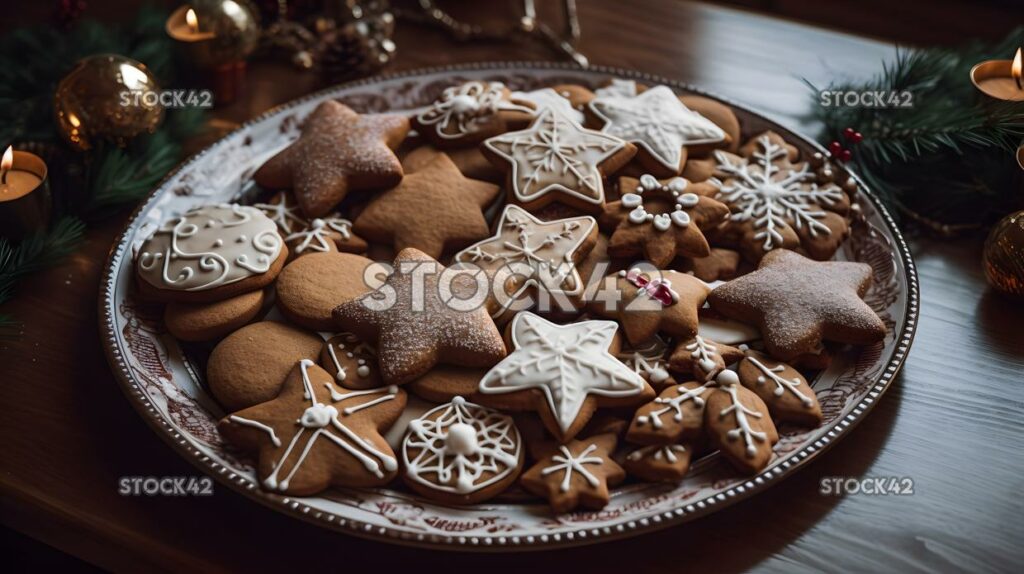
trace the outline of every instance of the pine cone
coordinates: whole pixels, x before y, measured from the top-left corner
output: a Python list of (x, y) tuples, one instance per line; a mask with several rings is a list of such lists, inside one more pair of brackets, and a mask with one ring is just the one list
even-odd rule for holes
[(326, 80), (334, 83), (370, 75), (389, 63), (394, 54), (395, 46), (391, 39), (394, 19), (390, 13), (385, 12), (380, 14), (364, 17), (324, 34), (317, 49), (316, 59)]

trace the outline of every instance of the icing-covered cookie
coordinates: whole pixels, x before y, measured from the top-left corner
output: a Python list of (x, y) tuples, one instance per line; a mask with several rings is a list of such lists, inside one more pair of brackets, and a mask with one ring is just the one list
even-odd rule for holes
[(542, 221), (516, 205), (507, 205), (497, 223), (495, 236), (477, 243), (456, 254), (455, 261), (474, 265), (494, 275), (497, 282), (503, 276), (514, 285), (510, 292), (506, 292), (498, 305), (501, 310), (521, 310), (527, 307), (524, 297), (536, 302), (539, 296), (546, 298), (545, 308), (576, 309), (584, 292), (584, 285), (575, 266), (592, 250), (598, 234), (596, 221), (592, 217), (586, 216), (549, 221)]
[(766, 403), (774, 421), (779, 423), (790, 422), (803, 426), (817, 427), (822, 421), (822, 413), (820, 404), (815, 393), (801, 373), (791, 366), (754, 351), (749, 351), (736, 368), (741, 384), (755, 393)]
[(302, 360), (292, 369), (277, 398), (226, 416), (217, 427), (226, 438), (240, 447), (257, 453), (260, 486), (267, 491), (296, 496), (316, 494), (329, 486), (367, 487), (383, 485), (395, 477), (399, 466), (393, 450), (381, 434), (399, 417), (406, 403), (405, 393), (396, 387), (357, 391), (337, 388), (332, 377), (310, 360)]
[(499, 407), (538, 410), (547, 429), (561, 441), (572, 439), (593, 415), (598, 406), (628, 406), (649, 400), (655, 393), (642, 377), (616, 359), (613, 354), (619, 350), (616, 340), (617, 323), (609, 321), (586, 321), (565, 325), (558, 325), (528, 312), (520, 312), (513, 320), (510, 326), (512, 353), (488, 372), (479, 384), (480, 399)]
[(463, 397), (454, 397), (451, 402), (439, 406), (410, 422), (402, 447), (403, 479), (412, 489), (428, 497), (450, 504), (471, 504), (486, 500), (502, 492), (517, 479), (524, 460), (524, 449), (517, 429), (511, 417), (485, 407), (467, 402)]
[(252, 177), (262, 187), (272, 189), (291, 188), (306, 218), (321, 217), (331, 212), (349, 192), (389, 187), (398, 183), (403, 177), (402, 166), (393, 151), (402, 142), (409, 129), (409, 120), (401, 115), (372, 114), (360, 115), (334, 99), (320, 104), (304, 122), (301, 135), (298, 140), (263, 164)]
[(323, 349), (320, 356), (320, 364), (324, 369), (333, 374), (337, 383), (344, 387), (358, 390), (381, 387), (384, 383), (381, 378), (375, 349), (351, 333), (340, 333), (323, 342)]
[(688, 470), (693, 456), (693, 448), (687, 443), (680, 444), (652, 445), (639, 447), (626, 455), (623, 465), (628, 474), (642, 480), (651, 482), (668, 481), (677, 481), (683, 478)]
[(649, 173), (637, 179), (626, 177), (620, 178), (621, 200), (606, 204), (601, 220), (602, 227), (612, 231), (609, 246), (609, 255), (615, 257), (638, 258), (642, 257), (659, 267), (665, 266), (678, 256), (703, 257), (710, 254), (710, 248), (702, 230), (713, 229), (725, 220), (729, 212), (725, 205), (707, 196), (714, 189), (708, 184), (692, 184), (680, 177), (661, 182)]
[(532, 211), (556, 201), (590, 212), (598, 212), (606, 200), (603, 178), (625, 165), (636, 152), (635, 146), (618, 138), (585, 128), (568, 118), (549, 109), (543, 111), (528, 129), (487, 139), (481, 149), (495, 165), (509, 172), (509, 201), (520, 205)]
[(716, 342), (699, 334), (678, 342), (668, 361), (669, 366), (672, 370), (694, 378), (699, 381), (709, 381), (714, 380), (718, 373), (733, 363), (743, 358), (744, 354), (741, 349)]
[(511, 98), (509, 90), (500, 82), (469, 81), (462, 84), (446, 88), (434, 103), (413, 118), (414, 128), (437, 147), (446, 148), (474, 145), (489, 137), (527, 125), (534, 114), (534, 105), (528, 102)]
[(600, 94), (589, 103), (589, 110), (604, 124), (601, 131), (631, 142), (639, 147), (638, 159), (644, 167), (661, 176), (667, 176), (679, 174), (686, 160), (687, 147), (727, 144), (728, 136), (722, 128), (682, 103), (668, 86), (656, 86), (634, 96), (619, 94)]
[(524, 488), (535, 495), (546, 498), (555, 513), (567, 513), (579, 507), (597, 510), (607, 505), (610, 500), (609, 487), (617, 485), (625, 479), (625, 472), (610, 456), (618, 441), (614, 434), (602, 434), (585, 439), (573, 440), (555, 447), (524, 473), (520, 482)]
[(137, 285), (144, 295), (166, 301), (212, 302), (264, 287), (272, 281), (284, 265), (288, 252), (277, 232), (277, 224), (258, 209), (234, 204), (221, 204), (196, 207), (164, 223), (141, 243), (136, 258)]
[(754, 474), (764, 469), (769, 463), (773, 455), (773, 448), (779, 437), (766, 405), (757, 395), (739, 383), (739, 379), (735, 372), (727, 370), (721, 372), (716, 379), (718, 384), (707, 397), (706, 406), (707, 435), (712, 445), (738, 470), (746, 474)]
[(706, 383), (688, 382), (665, 389), (657, 398), (637, 410), (626, 434), (627, 440), (633, 443), (645, 445), (660, 445), (675, 444), (681, 441), (692, 441), (702, 437), (705, 421), (705, 405), (716, 384), (712, 382)]

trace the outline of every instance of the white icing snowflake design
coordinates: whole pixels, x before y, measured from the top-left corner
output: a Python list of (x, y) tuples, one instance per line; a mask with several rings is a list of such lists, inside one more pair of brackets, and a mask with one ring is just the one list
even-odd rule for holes
[(546, 476), (553, 473), (564, 471), (563, 479), (559, 487), (561, 492), (568, 492), (573, 472), (580, 474), (590, 486), (595, 488), (599, 486), (600, 482), (584, 465), (593, 465), (600, 466), (604, 464), (604, 460), (598, 456), (589, 456), (598, 447), (594, 444), (590, 444), (575, 457), (565, 445), (560, 446), (560, 454), (552, 455), (552, 465), (541, 470), (541, 475)]
[(648, 343), (637, 347), (626, 347), (616, 357), (639, 375), (643, 376), (652, 383), (659, 384), (668, 380), (671, 376), (663, 364), (664, 356), (668, 350), (668, 345), (660, 336), (656, 335)]
[(480, 125), (496, 113), (503, 111), (515, 111), (532, 114), (534, 110), (526, 106), (519, 105), (507, 100), (503, 96), (504, 85), (496, 82), (488, 83), (476, 81), (472, 81), (445, 89), (439, 99), (429, 108), (417, 116), (417, 120), (424, 125), (433, 125), (438, 136), (447, 139), (456, 139), (477, 131)]
[(754, 236), (754, 240), (761, 240), (764, 251), (770, 251), (783, 245), (784, 239), (779, 230), (788, 227), (799, 229), (806, 227), (811, 237), (821, 234), (830, 235), (832, 229), (818, 220), (827, 214), (820, 207), (836, 205), (843, 200), (843, 190), (831, 183), (821, 187), (815, 182), (816, 176), (807, 163), (785, 170), (775, 163), (788, 157), (787, 150), (774, 142), (765, 134), (756, 139), (757, 149), (748, 160), (734, 161), (729, 154), (715, 151), (716, 171), (726, 174), (725, 183), (714, 177), (709, 181), (720, 189), (715, 198), (728, 204), (732, 212), (729, 220), (737, 222), (752, 221), (755, 229), (760, 230)]
[(261, 211), (277, 224), (281, 231), (287, 234), (292, 232), (296, 226), (302, 226), (306, 225), (306, 221), (301, 215), (301, 211), (297, 204), (289, 205), (288, 201), (283, 198), (279, 203), (257, 203), (252, 206)]
[(685, 106), (668, 86), (657, 86), (635, 96), (613, 95), (599, 96), (589, 103), (591, 110), (606, 122), (601, 131), (639, 145), (649, 152), (653, 158), (670, 170), (678, 171), (682, 158), (682, 148), (686, 146), (720, 142), (725, 140), (725, 132), (710, 120)]
[(626, 144), (622, 139), (582, 127), (558, 112), (549, 109), (543, 111), (528, 129), (505, 134), (485, 140), (483, 145), (512, 164), (512, 188), (515, 199), (520, 202), (530, 202), (552, 191), (560, 191), (588, 203), (599, 205), (604, 204), (604, 190), (599, 165), (623, 149)]
[(293, 248), (297, 255), (309, 250), (320, 252), (326, 252), (330, 250), (328, 242), (332, 241), (330, 234), (335, 231), (345, 240), (351, 239), (351, 221), (336, 215), (314, 219), (304, 228), (289, 234), (285, 238), (286, 242), (299, 242)]
[(552, 414), (563, 432), (571, 426), (589, 394), (611, 397), (627, 397), (640, 394), (644, 391), (646, 383), (642, 377), (607, 352), (618, 327), (616, 322), (592, 320), (566, 325), (558, 325), (529, 312), (520, 312), (512, 321), (512, 340), (515, 351), (490, 370), (480, 381), (479, 391), (486, 394), (502, 394), (528, 389), (537, 389), (543, 392)]
[(436, 407), (409, 423), (409, 431), (403, 442), (403, 459), (406, 476), (431, 488), (447, 492), (466, 494), (478, 491), (502, 480), (515, 470), (519, 463), (521, 446), (520, 436), (511, 418), (496, 411), (466, 401), (461, 397), (454, 397), (450, 403)]
[(581, 124), (585, 123), (585, 117), (583, 113), (573, 107), (568, 97), (558, 92), (552, 88), (542, 88), (542, 89), (526, 92), (512, 92), (511, 97), (516, 100), (525, 101), (532, 103), (536, 106), (536, 113), (538, 114), (544, 110), (549, 108), (556, 112), (561, 113), (574, 121)]
[[(454, 260), (464, 263), (472, 263), (486, 269), (499, 269), (507, 267), (510, 272), (525, 275), (525, 280), (515, 293), (510, 296), (506, 307), (519, 299), (528, 287), (541, 287), (549, 293), (557, 293), (569, 296), (577, 296), (583, 294), (584, 286), (574, 262), (575, 253), (597, 225), (595, 218), (584, 216), (543, 222), (518, 206), (508, 204), (503, 212), (495, 236), (477, 243), (457, 254)], [(515, 241), (509, 241), (505, 238), (511, 229), (515, 234)]]

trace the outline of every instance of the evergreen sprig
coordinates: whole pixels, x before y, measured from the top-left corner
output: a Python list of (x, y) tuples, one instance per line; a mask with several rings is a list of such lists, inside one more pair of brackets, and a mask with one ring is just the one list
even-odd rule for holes
[(943, 48), (898, 51), (894, 61), (884, 64), (878, 76), (864, 83), (843, 82), (830, 85), (824, 89), (851, 92), (911, 93), (911, 108), (887, 107), (814, 106), (814, 117), (823, 123), (822, 142), (843, 141), (842, 132), (848, 127), (860, 132), (864, 139), (853, 148), (852, 166), (893, 208), (942, 231), (983, 225), (1014, 208), (1020, 200), (1020, 190), (1014, 188), (1014, 177), (1019, 171), (1013, 153), (1024, 140), (1024, 102), (996, 102), (980, 94), (969, 80), (970, 67), (984, 60), (1009, 57), (1024, 41), (1024, 28), (1019, 28), (996, 44), (972, 43), (957, 49)]

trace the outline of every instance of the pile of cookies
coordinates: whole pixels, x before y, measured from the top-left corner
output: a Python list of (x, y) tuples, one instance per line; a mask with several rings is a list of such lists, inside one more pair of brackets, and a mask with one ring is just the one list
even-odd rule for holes
[(290, 496), (311, 495), (330, 487), (378, 487), (401, 483), (425, 497), (449, 504), (472, 504), (514, 493), (545, 498), (556, 512), (606, 506), (610, 488), (625, 480), (681, 480), (696, 457), (717, 451), (741, 473), (755, 474), (771, 463), (780, 424), (816, 427), (823, 413), (806, 374), (824, 367), (837, 346), (871, 344), (884, 338), (887, 328), (862, 298), (873, 280), (869, 265), (830, 260), (849, 233), (854, 185), (819, 154), (803, 159), (795, 146), (771, 131), (743, 139), (740, 123), (730, 107), (700, 96), (677, 96), (669, 87), (614, 80), (596, 92), (574, 84), (516, 93), (497, 82), (471, 81), (447, 88), (433, 104), (415, 114), (360, 115), (337, 101), (326, 101), (304, 120), (300, 136), (252, 175), (263, 194), (255, 204), (202, 205), (165, 222), (137, 246), (137, 296), (166, 303), (163, 320), (172, 335), (209, 351), (205, 383), (226, 413), (218, 426), (224, 439), (256, 457), (261, 488)]

